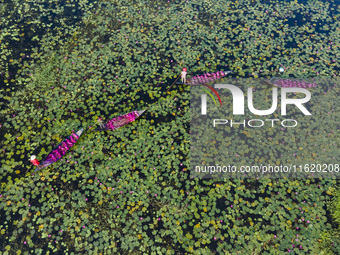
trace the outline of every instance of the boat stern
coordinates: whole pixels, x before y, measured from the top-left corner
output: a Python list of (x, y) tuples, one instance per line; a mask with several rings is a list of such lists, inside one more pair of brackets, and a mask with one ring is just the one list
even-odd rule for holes
[(84, 130), (84, 128), (82, 128), (76, 132), (76, 134), (79, 138), (80, 137)]

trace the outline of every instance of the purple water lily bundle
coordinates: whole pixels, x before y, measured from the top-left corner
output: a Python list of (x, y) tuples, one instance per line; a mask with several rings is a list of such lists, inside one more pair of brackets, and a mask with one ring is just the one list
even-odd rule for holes
[(194, 85), (208, 83), (212, 82), (225, 76), (232, 72), (233, 71), (225, 71), (227, 72), (222, 71), (218, 71), (215, 73), (207, 73), (188, 78), (186, 83), (190, 85)]
[(83, 128), (74, 133), (73, 133), (59, 144), (58, 144), (54, 150), (47, 155), (47, 156), (36, 169), (35, 171), (38, 171), (54, 163), (63, 157), (66, 153), (77, 141), (82, 134), (84, 130)]
[(316, 87), (316, 85), (317, 84), (313, 83), (306, 82), (302, 80), (284, 79), (276, 79), (271, 81), (275, 86), (283, 88), (288, 87), (308, 88)]
[(141, 110), (143, 111), (135, 111), (128, 113), (124, 115), (119, 116), (108, 121), (104, 126), (105, 127), (99, 127), (94, 130), (94, 131), (113, 130), (117, 129), (127, 124), (136, 120), (145, 110)]

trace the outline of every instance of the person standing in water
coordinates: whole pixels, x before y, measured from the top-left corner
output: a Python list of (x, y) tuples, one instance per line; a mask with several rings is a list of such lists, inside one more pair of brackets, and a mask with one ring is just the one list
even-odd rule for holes
[(31, 163), (36, 166), (40, 165), (40, 162), (37, 160), (35, 155), (32, 155), (30, 159)]
[(99, 116), (97, 121), (100, 126), (100, 128), (104, 129), (105, 127), (105, 126), (101, 117), (100, 118)]
[(187, 68), (183, 68), (181, 73), (182, 83), (186, 83), (186, 80)]

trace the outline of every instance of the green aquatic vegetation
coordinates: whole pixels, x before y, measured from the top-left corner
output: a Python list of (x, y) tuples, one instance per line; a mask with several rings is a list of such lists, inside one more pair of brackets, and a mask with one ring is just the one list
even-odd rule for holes
[(330, 230), (324, 231), (322, 232), (319, 240), (320, 244), (319, 245), (321, 254), (337, 254), (339, 251), (339, 238), (340, 234), (339, 229), (339, 224), (340, 220), (339, 213), (339, 205), (340, 207), (339, 198), (339, 193), (338, 188), (335, 188), (331, 187), (327, 192), (334, 195), (334, 196), (333, 200), (328, 203), (328, 207), (331, 213), (331, 217), (335, 220), (334, 221)]
[[(323, 123), (337, 123), (334, 100), (339, 92), (338, 80), (339, 70), (338, 54), (339, 34), (336, 2), (326, 4), (320, 1), (304, 3), (270, 1), (266, 3), (243, 1), (161, 1), (52, 1), (48, 4), (31, 0), (25, 1), (14, 0), (1, 4), (0, 113), (0, 200), (0, 250), (10, 254), (16, 251), (35, 254), (56, 253), (61, 250), (71, 253), (135, 254), (224, 253), (268, 253), (296, 252), (313, 253), (318, 245), (319, 233), (330, 228), (330, 220), (324, 206), (331, 196), (328, 191), (338, 181), (330, 179), (195, 179), (190, 172), (190, 148), (191, 144), (190, 123), (190, 87), (176, 84), (166, 93), (184, 66), (188, 68), (188, 75), (221, 70), (233, 70), (235, 76), (246, 77), (254, 73), (260, 78), (271, 78), (281, 66), (285, 68), (282, 77), (334, 77), (335, 83), (321, 100), (314, 102), (311, 110)], [(301, 126), (315, 130), (312, 136), (298, 137), (299, 143), (308, 146), (314, 142), (321, 145), (316, 156), (298, 148), (290, 130), (279, 134), (274, 128), (261, 135), (250, 129), (243, 135), (228, 130), (230, 138), (223, 149), (230, 151), (230, 159), (241, 164), (262, 160), (275, 164), (282, 159), (277, 156), (287, 148), (302, 159), (308, 158), (334, 160), (340, 156), (336, 146), (326, 148), (324, 141), (331, 137), (336, 144), (338, 136), (326, 127), (302, 120)], [(86, 133), (64, 158), (40, 173), (34, 174), (28, 157), (34, 153), (40, 160), (65, 137), (82, 127), (93, 126), (99, 116), (110, 119), (132, 110), (149, 108), (139, 120), (113, 132)], [(232, 140), (238, 145), (237, 150), (231, 150)], [(238, 135), (248, 136), (245, 140), (235, 139)], [(270, 107), (270, 100), (263, 102), (263, 107)], [(262, 155), (257, 158), (251, 152), (255, 150)], [(206, 148), (204, 153), (216, 153)]]

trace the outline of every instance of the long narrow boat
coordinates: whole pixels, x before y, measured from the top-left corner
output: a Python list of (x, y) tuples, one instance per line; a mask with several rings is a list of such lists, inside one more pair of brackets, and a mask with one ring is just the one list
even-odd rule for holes
[(129, 123), (134, 121), (146, 111), (147, 110), (143, 110), (139, 111), (134, 111), (117, 117), (110, 120), (106, 123), (101, 126), (103, 127), (97, 127), (94, 131), (116, 130), (117, 129), (128, 124)]
[(35, 169), (35, 173), (36, 172), (47, 167), (52, 164), (56, 162), (63, 157), (70, 148), (75, 144), (82, 134), (84, 130), (84, 128), (79, 129), (76, 133), (73, 133), (54, 148), (41, 162), (39, 166)]
[[(218, 98), (221, 105), (222, 107), (222, 102), (217, 92), (214, 88), (207, 84), (222, 78), (231, 73), (233, 72), (231, 71), (218, 71), (215, 73), (207, 73), (194, 76), (187, 79), (186, 83), (178, 82), (176, 83), (179, 84), (189, 85), (196, 86), (205, 86), (209, 88), (217, 97)], [(213, 99), (215, 103), (216, 105), (216, 103), (212, 95), (210, 93), (210, 95)]]
[(233, 72), (231, 71), (219, 71), (215, 73), (206, 73), (199, 75), (194, 76), (189, 78), (187, 78), (186, 83), (178, 82), (177, 83), (177, 84), (196, 85), (201, 85), (215, 81), (222, 78), (231, 73)]
[(272, 86), (275, 86), (281, 88), (291, 87), (304, 88), (309, 88), (316, 87), (316, 84), (314, 83), (307, 82), (303, 80), (291, 79), (286, 79), (275, 77), (274, 77), (269, 80), (262, 80), (266, 83)]

